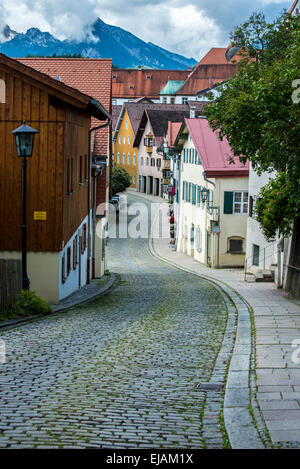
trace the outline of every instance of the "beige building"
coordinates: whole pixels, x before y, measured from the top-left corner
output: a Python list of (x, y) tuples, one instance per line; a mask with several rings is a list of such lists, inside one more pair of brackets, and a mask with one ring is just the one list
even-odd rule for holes
[(240, 267), (244, 265), (246, 245), (246, 239), (248, 204), (248, 164), (244, 165), (235, 159), (235, 165), (229, 165), (228, 157), (232, 155), (227, 140), (220, 142), (217, 136), (210, 128), (208, 122), (205, 118), (185, 119), (177, 136), (175, 145), (181, 149), (180, 184), (178, 188), (179, 192), (179, 208), (177, 212), (176, 228), (177, 236), (176, 244), (177, 250), (192, 256), (198, 261), (213, 267)]

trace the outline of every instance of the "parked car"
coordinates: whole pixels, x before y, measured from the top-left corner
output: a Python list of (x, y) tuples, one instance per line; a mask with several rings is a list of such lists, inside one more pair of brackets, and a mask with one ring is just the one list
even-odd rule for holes
[(119, 200), (116, 198), (112, 197), (112, 200), (111, 198), (110, 203), (114, 205), (117, 213), (118, 211), (119, 213), (120, 205)]

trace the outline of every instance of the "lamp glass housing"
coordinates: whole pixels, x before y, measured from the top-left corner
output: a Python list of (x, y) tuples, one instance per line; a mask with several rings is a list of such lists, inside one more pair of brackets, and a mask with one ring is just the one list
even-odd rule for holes
[(201, 191), (201, 199), (202, 203), (203, 203), (207, 202), (208, 198), (209, 191), (207, 190), (209, 189), (203, 188)]
[(11, 132), (15, 137), (17, 152), (18, 157), (31, 157), (33, 150), (34, 136), (38, 131), (28, 126), (27, 126), (24, 121), (23, 125)]

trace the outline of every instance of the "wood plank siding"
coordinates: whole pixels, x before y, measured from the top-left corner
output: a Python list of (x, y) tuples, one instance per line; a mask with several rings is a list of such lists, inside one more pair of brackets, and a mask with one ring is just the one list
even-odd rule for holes
[[(28, 235), (28, 251), (60, 251), (88, 213), (88, 183), (85, 179), (80, 185), (80, 157), (87, 158), (89, 147), (88, 137), (90, 125), (90, 115), (85, 109), (79, 110), (63, 100), (61, 96), (43, 83), (24, 75), (16, 70), (11, 70), (0, 63), (0, 78), (6, 83), (6, 103), (0, 103), (0, 251), (21, 250), (21, 189), (22, 159), (17, 157), (14, 139), (10, 132), (21, 125), (23, 120), (29, 125), (39, 131), (35, 138), (34, 149), (32, 158), (27, 158), (27, 213)], [(46, 221), (34, 220), (34, 211), (46, 211)], [(68, 192), (68, 184), (72, 186), (72, 190)], [(70, 176), (72, 181), (66, 181)]]

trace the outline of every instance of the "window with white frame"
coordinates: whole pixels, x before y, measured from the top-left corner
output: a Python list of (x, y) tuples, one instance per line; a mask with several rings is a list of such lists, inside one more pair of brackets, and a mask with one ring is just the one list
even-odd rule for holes
[(125, 164), (125, 152), (123, 152), (122, 159), (122, 163)]
[(126, 119), (125, 124), (125, 129), (128, 130), (128, 122)]
[(144, 162), (144, 158), (142, 156), (141, 158), (141, 166), (143, 166)]
[(123, 136), (123, 144), (126, 144), (126, 136)]
[(136, 155), (134, 152), (133, 157), (133, 164), (135, 167), (136, 163)]
[(133, 174), (132, 179), (132, 184), (135, 184), (135, 177)]
[(131, 164), (130, 163), (130, 153), (128, 153), (127, 156), (127, 165)]
[(233, 195), (233, 213), (236, 214), (247, 214), (248, 212), (248, 192), (241, 191), (239, 192), (234, 192)]
[(127, 141), (128, 145), (130, 145), (130, 136), (128, 136)]
[(120, 161), (120, 154), (118, 151), (117, 156), (117, 162), (119, 165)]
[(118, 139), (118, 143), (121, 144), (121, 136), (119, 135)]

